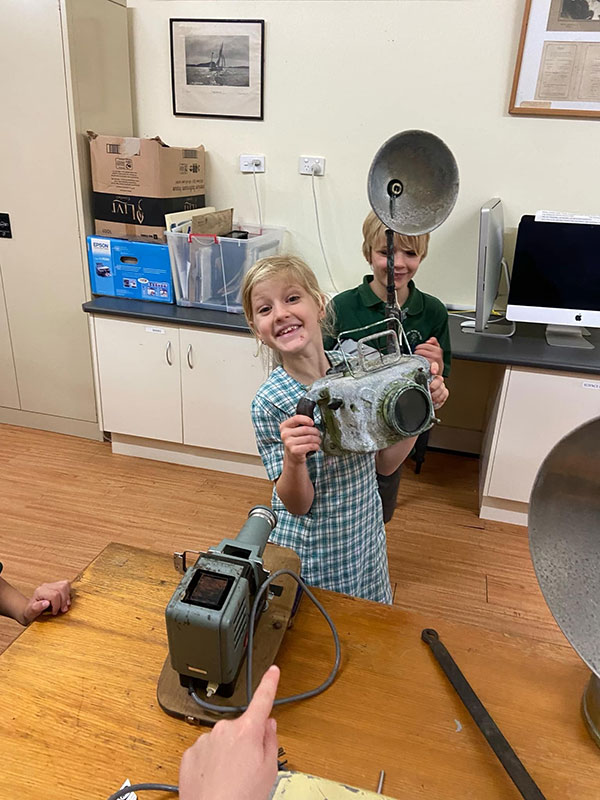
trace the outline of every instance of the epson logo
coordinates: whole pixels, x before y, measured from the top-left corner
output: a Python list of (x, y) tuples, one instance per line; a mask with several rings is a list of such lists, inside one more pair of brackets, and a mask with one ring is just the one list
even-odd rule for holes
[(96, 251), (100, 250), (104, 250), (108, 251), (110, 249), (110, 245), (109, 242), (102, 241), (98, 240), (94, 240), (93, 243), (93, 249)]

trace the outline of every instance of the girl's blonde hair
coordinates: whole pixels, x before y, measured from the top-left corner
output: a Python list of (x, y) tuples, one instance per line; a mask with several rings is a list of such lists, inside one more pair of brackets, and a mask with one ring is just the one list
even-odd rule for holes
[[(305, 289), (315, 302), (320, 310), (324, 312), (326, 316), (322, 323), (322, 327), (327, 333), (332, 326), (330, 321), (332, 305), (327, 306), (327, 297), (320, 288), (315, 274), (303, 260), (295, 256), (283, 255), (264, 258), (256, 262), (249, 270), (244, 277), (241, 291), (242, 305), (246, 319), (251, 330), (255, 333), (252, 305), (252, 293), (257, 284), (266, 280), (285, 277), (290, 279)], [(270, 354), (275, 365), (281, 363), (278, 352)]]
[[(364, 257), (369, 264), (371, 264), (371, 256), (372, 250), (376, 250), (382, 247), (386, 248), (386, 227), (371, 210), (364, 221), (362, 229), (363, 236), (362, 251)], [(394, 233), (394, 247), (405, 250), (414, 250), (423, 260), (427, 255), (429, 239), (430, 237), (429, 233), (415, 236), (405, 235)]]

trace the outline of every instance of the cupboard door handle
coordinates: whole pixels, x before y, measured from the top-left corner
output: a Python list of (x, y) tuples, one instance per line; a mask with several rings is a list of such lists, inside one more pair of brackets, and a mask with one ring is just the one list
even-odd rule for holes
[(171, 355), (171, 341), (168, 341), (166, 347), (165, 356), (166, 354), (166, 360), (169, 366), (173, 366), (173, 363)]
[(190, 369), (194, 369), (192, 354), (193, 353), (192, 348), (192, 344), (189, 344), (187, 350), (187, 362)]

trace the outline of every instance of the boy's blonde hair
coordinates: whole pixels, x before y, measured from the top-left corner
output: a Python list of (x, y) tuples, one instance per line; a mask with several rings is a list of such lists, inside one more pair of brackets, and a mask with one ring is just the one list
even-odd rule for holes
[[(364, 221), (362, 229), (363, 234), (362, 253), (367, 262), (371, 265), (371, 251), (387, 247), (386, 236), (386, 227), (376, 215), (371, 210)], [(414, 250), (423, 260), (427, 255), (430, 233), (413, 236), (405, 235), (394, 233), (394, 247), (406, 250)]]

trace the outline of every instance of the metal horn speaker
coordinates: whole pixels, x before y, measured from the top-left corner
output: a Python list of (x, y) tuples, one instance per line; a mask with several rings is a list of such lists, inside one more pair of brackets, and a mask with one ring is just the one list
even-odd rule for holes
[(408, 130), (397, 134), (385, 142), (377, 152), (370, 167), (367, 186), (369, 202), (376, 216), (392, 231), (406, 235), (418, 235), (428, 233), (441, 225), (451, 212), (457, 199), (459, 183), (458, 167), (452, 152), (440, 138), (429, 132), (420, 130)]
[(529, 544), (534, 567), (540, 587), (550, 610), (559, 626), (577, 653), (591, 670), (592, 675), (583, 696), (582, 711), (588, 730), (599, 746), (600, 739), (600, 417), (576, 429), (563, 438), (546, 457), (537, 475), (531, 495), (529, 518)]

